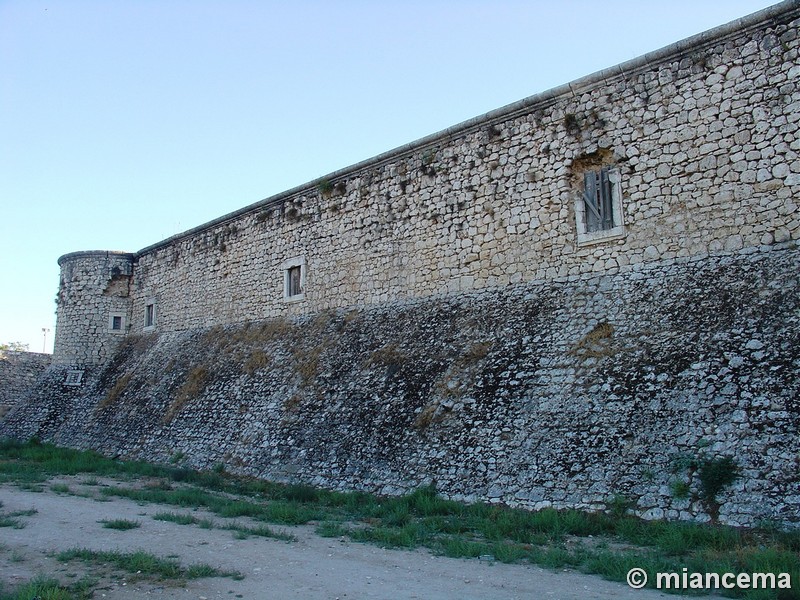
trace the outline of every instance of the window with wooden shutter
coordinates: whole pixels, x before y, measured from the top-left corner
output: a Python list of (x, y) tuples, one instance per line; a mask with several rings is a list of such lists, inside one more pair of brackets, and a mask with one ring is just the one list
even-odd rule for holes
[(603, 167), (598, 169), (583, 172), (583, 187), (575, 204), (575, 211), (578, 239), (578, 244), (586, 244), (624, 237), (625, 233), (623, 218), (622, 196), (620, 186), (620, 173), (615, 167)]
[(293, 297), (302, 294), (301, 275), (301, 266), (296, 266), (288, 269), (288, 290), (287, 297)]
[(586, 226), (587, 232), (592, 232), (611, 229), (615, 226), (613, 216), (612, 193), (611, 183), (608, 169), (604, 168), (597, 171), (591, 171), (584, 174), (584, 190), (583, 199), (585, 204)]

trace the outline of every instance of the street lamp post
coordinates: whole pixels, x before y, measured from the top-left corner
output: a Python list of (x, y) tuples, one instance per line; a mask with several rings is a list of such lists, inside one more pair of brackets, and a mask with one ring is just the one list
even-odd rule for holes
[(51, 330), (48, 328), (43, 327), (42, 329), (43, 335), (43, 346), (42, 353), (45, 353), (46, 349), (46, 343), (47, 333)]

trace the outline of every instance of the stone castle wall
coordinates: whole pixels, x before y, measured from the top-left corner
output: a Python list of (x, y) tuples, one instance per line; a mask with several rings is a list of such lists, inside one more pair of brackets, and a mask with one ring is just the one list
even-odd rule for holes
[[(59, 260), (61, 275), (57, 299), (57, 322), (53, 359), (55, 363), (74, 364), (89, 364), (106, 362), (129, 329), (131, 305), (130, 283), (133, 269), (133, 255), (119, 252), (94, 251), (90, 252), (77, 252), (62, 256)], [(111, 329), (114, 316), (119, 317), (119, 330)]]
[(40, 353), (12, 351), (0, 351), (0, 419), (4, 416), (9, 410), (25, 399), (39, 377), (51, 363), (51, 355)]
[(590, 273), (571, 281), (539, 282), (356, 309), (324, 311), (306, 319), (285, 318), (129, 337), (108, 364), (87, 367), (81, 386), (65, 386), (68, 365), (51, 367), (32, 401), (18, 407), (0, 426), (0, 435), (47, 440), (72, 447), (96, 449), (108, 455), (139, 458), (208, 469), (220, 464), (229, 472), (338, 489), (398, 494), (432, 482), (445, 497), (540, 509), (545, 507), (603, 509), (616, 497), (628, 499), (639, 514), (651, 518), (708, 520), (715, 510), (703, 499), (699, 468), (706, 462), (732, 457), (742, 476), (717, 497), (721, 522), (753, 526), (765, 521), (800, 527), (800, 376), (800, 250), (772, 250), (721, 257), (643, 263), (622, 274)]
[[(575, 276), (590, 272), (613, 274), (637, 264), (683, 257), (716, 255), (796, 241), (800, 236), (797, 196), (800, 191), (800, 141), (797, 137), (800, 103), (797, 24), (798, 6), (790, 2), (726, 27), (532, 98), (277, 196), (137, 253), (130, 290), (130, 332), (142, 332), (146, 304), (154, 305), (157, 331), (171, 331), (293, 314), (308, 314), (328, 308), (377, 304), (412, 298)], [(618, 234), (595, 243), (580, 243), (575, 206), (583, 190), (583, 173), (603, 165), (618, 170), (622, 215)], [(60, 313), (56, 360), (90, 359), (63, 347), (75, 343), (80, 329), (86, 337), (87, 305), (97, 302), (97, 290), (104, 285), (91, 271), (88, 288)], [(303, 263), (305, 282), (303, 300), (287, 302), (284, 297), (284, 270), (293, 258)], [(94, 347), (90, 357), (106, 356), (105, 349)], [(98, 315), (97, 332), (108, 315)], [(102, 303), (88, 311), (108, 310)], [(106, 335), (101, 344), (115, 345)]]
[[(731, 456), (742, 475), (720, 500), (719, 518), (747, 526), (766, 518), (793, 525), (800, 523), (798, 407), (800, 307), (800, 210), (798, 2), (792, 1), (546, 93), (535, 96), (253, 205), (133, 254), (88, 252), (62, 256), (55, 358), (31, 401), (15, 408), (0, 426), (0, 435), (31, 436), (118, 455), (160, 460), (185, 455), (188, 466), (207, 467), (220, 462), (234, 472), (337, 488), (399, 493), (432, 481), (446, 496), (530, 507), (602, 507), (614, 493), (630, 498), (645, 517), (709, 519), (717, 512), (702, 496), (698, 470), (702, 462)], [(613, 196), (613, 226), (599, 232), (586, 230), (585, 175), (603, 169)], [(297, 272), (303, 293), (286, 294)]]

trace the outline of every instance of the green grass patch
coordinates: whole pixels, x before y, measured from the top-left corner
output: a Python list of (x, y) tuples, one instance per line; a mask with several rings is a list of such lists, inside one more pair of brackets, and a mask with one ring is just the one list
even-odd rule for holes
[(234, 571), (222, 571), (204, 564), (200, 564), (184, 567), (177, 560), (161, 557), (142, 551), (128, 553), (112, 551), (94, 551), (83, 548), (75, 548), (57, 554), (56, 558), (62, 562), (78, 560), (88, 564), (101, 565), (108, 565), (125, 572), (167, 579), (191, 579), (209, 577), (226, 577), (241, 578), (241, 574)]
[(82, 579), (68, 586), (63, 586), (55, 579), (39, 577), (17, 587), (12, 591), (7, 589), (0, 582), (0, 600), (87, 600), (92, 597), (92, 591), (96, 584), (96, 580), (88, 579)]
[(217, 525), (212, 521), (205, 519), (199, 519), (191, 515), (183, 513), (177, 513), (165, 512), (153, 515), (153, 519), (170, 522), (183, 525), (196, 525), (208, 529), (214, 528), (232, 531), (238, 539), (245, 539), (251, 536), (264, 537), (277, 539), (285, 541), (296, 541), (296, 537), (290, 534), (284, 532), (276, 531), (264, 525), (252, 526), (248, 526), (236, 523), (225, 525)]
[(25, 527), (25, 522), (20, 520), (19, 517), (31, 516), (39, 512), (35, 509), (28, 509), (16, 511), (0, 513), (0, 528), (9, 527), (17, 529), (21, 529)]
[[(631, 566), (643, 567), (653, 581), (656, 572), (681, 572), (683, 568), (696, 572), (791, 573), (796, 589), (781, 592), (780, 599), (800, 599), (800, 531), (781, 531), (773, 526), (748, 530), (709, 524), (648, 522), (628, 514), (629, 501), (620, 495), (606, 513), (548, 509), (535, 512), (487, 504), (466, 505), (442, 498), (431, 485), (404, 496), (387, 498), (359, 492), (343, 493), (317, 489), (302, 485), (288, 485), (234, 476), (221, 469), (196, 473), (182, 468), (113, 460), (88, 452), (59, 449), (47, 444), (0, 444), (0, 481), (14, 480), (20, 485), (39, 486), (51, 475), (83, 473), (97, 475), (145, 477), (145, 486), (136, 482), (118, 487), (103, 487), (98, 490), (103, 498), (121, 497), (182, 508), (201, 508), (223, 519), (244, 517), (267, 523), (294, 525), (315, 522), (317, 534), (327, 537), (347, 537), (355, 541), (395, 548), (425, 547), (441, 555), (511, 563), (529, 562), (556, 569), (570, 568), (598, 574), (621, 582)], [(215, 522), (180, 513), (159, 513), (155, 519), (202, 527), (228, 529), (241, 538), (256, 536), (292, 539), (266, 526), (249, 527), (238, 523)], [(731, 595), (750, 598), (778, 596), (748, 595), (746, 590), (732, 590)]]
[(239, 524), (230, 524), (221, 528), (232, 531), (238, 539), (245, 539), (251, 536), (270, 538), (285, 541), (297, 541), (296, 537), (287, 533), (274, 530), (269, 527), (262, 525), (252, 527)]
[(125, 531), (137, 528), (141, 526), (140, 522), (123, 519), (114, 519), (116, 520), (100, 521), (103, 525), (104, 528)]
[(32, 516), (38, 513), (38, 509), (32, 508), (31, 509), (27, 509), (15, 511), (6, 514), (11, 517), (15, 517)]
[(347, 528), (343, 527), (341, 523), (331, 522), (327, 521), (319, 524), (315, 529), (315, 533), (320, 536), (329, 538), (346, 536), (348, 532)]

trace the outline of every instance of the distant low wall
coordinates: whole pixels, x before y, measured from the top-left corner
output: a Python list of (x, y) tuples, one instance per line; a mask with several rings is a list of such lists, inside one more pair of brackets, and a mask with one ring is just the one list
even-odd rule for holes
[(0, 351), (0, 419), (4, 415), (29, 393), (34, 384), (50, 363), (52, 355), (28, 352), (6, 351)]

